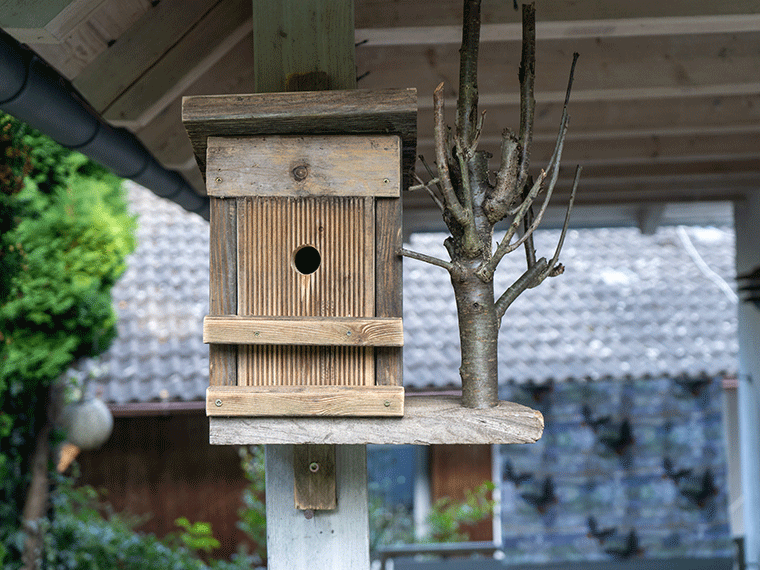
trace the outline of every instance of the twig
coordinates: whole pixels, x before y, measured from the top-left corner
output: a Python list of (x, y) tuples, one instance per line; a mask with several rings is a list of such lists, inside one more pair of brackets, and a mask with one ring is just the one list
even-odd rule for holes
[(436, 204), (440, 209), (443, 212), (445, 209), (443, 204), (436, 194), (432, 190), (429, 185), (437, 183), (439, 181), (436, 177), (432, 179), (426, 183), (415, 173), (415, 179), (420, 183), (417, 185), (415, 185), (408, 188), (408, 191), (414, 191), (422, 189), (425, 189)]
[(546, 176), (546, 172), (542, 171), (525, 199), (521, 205), (504, 237), (498, 245), (496, 250), (488, 261), (483, 264), (476, 270), (476, 274), (483, 280), (488, 281), (492, 278), (496, 267), (503, 257), (505, 255), (520, 246), (527, 238), (527, 234), (510, 246), (510, 242), (522, 222), (523, 218), (539, 192)]
[[(579, 55), (576, 51), (573, 57), (561, 122), (560, 128), (554, 150), (547, 169), (552, 175), (548, 185), (546, 198), (538, 215), (522, 237), (513, 244), (509, 244), (511, 240), (538, 193), (540, 187), (533, 186), (525, 199), (514, 214), (515, 216), (511, 225), (505, 236), (490, 259), (476, 271), (481, 279), (491, 279), (496, 267), (505, 254), (512, 252), (523, 243), (528, 240), (540, 223), (548, 205), (558, 178), (560, 162), (569, 120), (567, 109), (573, 81), (575, 66)], [(544, 171), (538, 181), (542, 181), (546, 174)]]
[(516, 188), (520, 189), (524, 186), (527, 179), (530, 158), (535, 110), (534, 86), (535, 78), (535, 4), (531, 3), (522, 7), (522, 52), (519, 77), (521, 87), (520, 102), (520, 133), (519, 138), (521, 150), (520, 164)]
[(570, 217), (576, 195), (580, 177), (582, 166), (578, 165), (576, 167), (573, 185), (560, 238), (557, 245), (554, 256), (553, 256), (549, 266), (553, 268), (557, 264), (569, 224)]
[(436, 186), (441, 193), (444, 193), (441, 186), (440, 181), (435, 175), (425, 159), (423, 155), (418, 155), (419, 160), (421, 161), (423, 165), (431, 179), (436, 179)]
[(495, 304), (495, 308), (498, 320), (501, 320), (507, 309), (520, 294), (530, 287), (534, 280), (535, 280), (547, 270), (548, 265), (546, 259), (542, 257), (534, 264), (527, 269), (498, 299)]
[(451, 272), (454, 267), (452, 263), (435, 257), (401, 248), (400, 253), (403, 256), (425, 262), (429, 264), (441, 267)]
[(462, 192), (464, 200), (463, 206), (474, 218), (473, 201), (473, 195), (468, 165), (471, 157), (470, 149), (465, 147), (460, 137), (456, 135), (455, 142), (457, 153), (457, 159), (459, 163), (462, 185)]
[(464, 226), (470, 219), (467, 211), (464, 209), (456, 195), (451, 181), (446, 153), (446, 130), (444, 113), (443, 92), (443, 82), (438, 85), (434, 93), (435, 139), (436, 163), (442, 187), (442, 192), (444, 204), (447, 209), (458, 223)]
[[(532, 234), (525, 242), (526, 259), (528, 268), (532, 267), (536, 262), (536, 251)], [(529, 229), (535, 218), (532, 205), (528, 210), (523, 221), (524, 231), (528, 234)]]
[(470, 150), (471, 155), (474, 154), (477, 149), (482, 132), (484, 121), (486, 114), (485, 110), (479, 115), (472, 144)]

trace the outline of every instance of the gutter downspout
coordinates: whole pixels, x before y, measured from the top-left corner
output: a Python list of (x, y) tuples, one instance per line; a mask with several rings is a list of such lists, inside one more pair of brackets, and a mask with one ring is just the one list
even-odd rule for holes
[(112, 127), (95, 111), (68, 81), (30, 49), (0, 29), (0, 109), (49, 136), (64, 147), (80, 152), (107, 168), (120, 177), (128, 178), (152, 191), (159, 196), (173, 201), (189, 211), (209, 220), (209, 198), (197, 194), (180, 173), (164, 168), (141, 142), (127, 129)]

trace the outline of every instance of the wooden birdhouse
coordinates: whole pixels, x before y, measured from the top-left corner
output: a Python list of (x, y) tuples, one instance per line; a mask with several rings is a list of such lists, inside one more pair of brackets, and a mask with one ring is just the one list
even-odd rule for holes
[(414, 90), (378, 91), (338, 91), (195, 97), (183, 100), (183, 118), (211, 198), (211, 231), (210, 315), (204, 320), (204, 342), (210, 343), (210, 384), (207, 394), (207, 415), (225, 416), (403, 416), (401, 286), (401, 189), (413, 165), (416, 134), (416, 94)]

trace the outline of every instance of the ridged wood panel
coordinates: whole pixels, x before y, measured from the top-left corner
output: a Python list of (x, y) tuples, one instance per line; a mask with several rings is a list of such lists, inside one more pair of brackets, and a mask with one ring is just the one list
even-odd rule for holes
[[(285, 198), (247, 197), (238, 200), (238, 314), (269, 316), (374, 316), (374, 202), (372, 198), (338, 197)], [(249, 386), (306, 385), (374, 386), (374, 352), (372, 348), (307, 346), (240, 346), (238, 362), (238, 385)], [(306, 245), (317, 248), (321, 257), (319, 268), (306, 276), (296, 270), (293, 260), (296, 251)]]

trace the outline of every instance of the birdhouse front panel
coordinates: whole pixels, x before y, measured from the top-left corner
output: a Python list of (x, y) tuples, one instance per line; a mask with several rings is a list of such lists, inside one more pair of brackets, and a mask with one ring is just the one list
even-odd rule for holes
[[(404, 393), (394, 361), (400, 363), (403, 330), (400, 315), (388, 316), (389, 295), (380, 285), (397, 282), (384, 274), (399, 256), (400, 236), (399, 202), (401, 183), (401, 144), (398, 135), (268, 135), (251, 137), (208, 137), (206, 164), (207, 189), (212, 198), (212, 209), (234, 213), (234, 218), (212, 215), (224, 228), (211, 227), (212, 240), (226, 240), (226, 245), (212, 244), (212, 251), (224, 251), (235, 258), (235, 313), (209, 315), (204, 322), (204, 340), (216, 346), (236, 346), (234, 363), (215, 368), (212, 362), (207, 403), (208, 415), (323, 415), (402, 416)], [(212, 291), (228, 288), (229, 273), (215, 273), (212, 266)]]
[[(253, 197), (242, 199), (238, 209), (238, 316), (325, 317), (374, 317), (375, 286), (374, 199), (363, 197), (314, 197), (308, 198)], [(248, 386), (311, 385), (351, 386), (374, 386), (374, 352), (372, 347), (280, 345), (249, 345), (241, 348), (238, 358), (238, 384)]]

